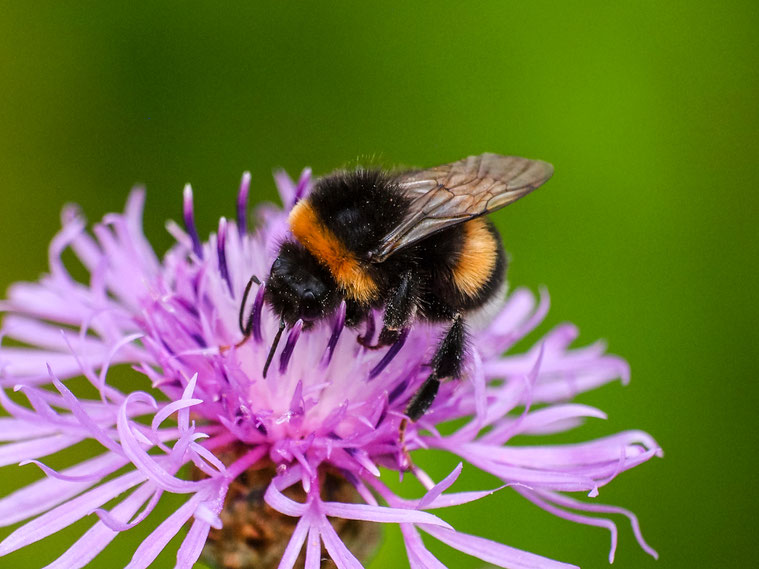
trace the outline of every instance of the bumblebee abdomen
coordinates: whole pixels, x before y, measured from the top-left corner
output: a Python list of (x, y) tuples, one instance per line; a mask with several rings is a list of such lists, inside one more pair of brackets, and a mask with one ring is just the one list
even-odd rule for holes
[(485, 218), (477, 218), (461, 225), (463, 236), (462, 244), (455, 264), (452, 271), (453, 284), (463, 296), (476, 298), (487, 286), (493, 277), (497, 267), (499, 254), (502, 249), (500, 240), (491, 223)]
[(506, 258), (498, 232), (487, 218), (480, 217), (437, 234), (420, 243), (418, 252), (427, 284), (423, 291), (420, 306), (425, 317), (432, 320), (448, 320), (454, 312), (475, 310), (486, 304), (501, 288), (506, 271)]

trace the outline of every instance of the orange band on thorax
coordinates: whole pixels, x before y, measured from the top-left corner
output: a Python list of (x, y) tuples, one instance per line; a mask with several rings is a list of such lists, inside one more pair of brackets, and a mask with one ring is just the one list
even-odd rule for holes
[(320, 219), (308, 200), (304, 199), (296, 204), (289, 215), (289, 223), (291, 231), (300, 243), (323, 264), (327, 266), (340, 287), (348, 297), (363, 303), (367, 303), (377, 294), (377, 285), (356, 258), (354, 253), (349, 250)]

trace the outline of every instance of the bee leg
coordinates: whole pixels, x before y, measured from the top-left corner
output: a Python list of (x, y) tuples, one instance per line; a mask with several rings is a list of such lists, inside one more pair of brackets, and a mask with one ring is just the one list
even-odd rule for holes
[(402, 276), (399, 284), (386, 303), (382, 329), (375, 345), (361, 342), (366, 348), (375, 349), (395, 344), (399, 339), (402, 331), (412, 320), (416, 311), (417, 303), (416, 289), (413, 284), (412, 271), (406, 271)]
[(246, 340), (250, 336), (253, 328), (254, 319), (253, 318), (253, 311), (252, 309), (247, 321), (244, 321), (244, 316), (246, 304), (253, 284), (261, 285), (261, 282), (256, 275), (252, 275), (249, 280), (244, 291), (242, 301), (240, 305), (238, 317), (238, 323), (240, 330)]
[(466, 331), (462, 315), (458, 312), (454, 317), (451, 326), (439, 345), (431, 363), (432, 372), (412, 397), (406, 409), (406, 416), (414, 422), (421, 418), (433, 403), (438, 391), (441, 381), (448, 378), (456, 378), (460, 376), (461, 368), (466, 342)]
[(346, 299), (346, 314), (345, 325), (350, 328), (356, 327), (362, 323), (366, 319), (369, 314), (369, 308), (351, 299)]
[(394, 344), (398, 340), (400, 336), (401, 330), (396, 328), (391, 328), (383, 326), (377, 341), (377, 345), (371, 346), (372, 349), (376, 349), (390, 345)]
[(366, 348), (372, 349), (375, 347), (371, 343), (374, 337), (375, 331), (375, 323), (373, 315), (370, 313), (368, 311), (365, 317), (366, 325), (366, 329), (363, 335), (357, 336), (357, 342)]
[[(239, 310), (238, 319), (238, 325), (243, 338), (234, 346), (239, 348), (247, 342), (253, 332), (255, 322), (256, 310), (255, 306), (252, 307), (247, 319), (244, 318), (246, 306), (253, 283), (260, 286), (261, 282), (254, 273), (250, 278), (245, 288)], [(219, 347), (219, 351), (223, 354), (230, 350), (232, 346), (225, 345)]]

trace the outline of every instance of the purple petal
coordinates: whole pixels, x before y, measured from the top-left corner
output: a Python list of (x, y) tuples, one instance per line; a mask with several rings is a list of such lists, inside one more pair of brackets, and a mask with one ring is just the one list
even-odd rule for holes
[[(57, 376), (64, 379), (81, 375), (82, 370), (74, 357), (69, 354), (64, 354), (26, 348), (2, 348), (2, 362), (4, 366), (5, 377), (0, 378), (0, 386), (12, 387), (17, 384), (32, 385), (49, 383), (47, 368), (49, 364), (55, 371)], [(120, 360), (115, 363), (125, 363), (129, 360)], [(93, 365), (97, 365), (99, 362), (92, 361)]]
[(86, 412), (82, 407), (77, 399), (70, 390), (53, 375), (52, 370), (49, 370), (51, 381), (62, 396), (75, 417), (87, 430), (91, 437), (99, 442), (110, 451), (116, 454), (122, 454), (122, 448), (109, 437)]
[(199, 558), (206, 541), (207, 536), (210, 530), (210, 523), (196, 519), (193, 523), (177, 553), (177, 563), (174, 569), (191, 569)]
[(274, 172), (274, 179), (283, 205), (289, 209), (293, 204), (295, 200), (296, 190), (296, 185), (284, 170), (278, 170)]
[(570, 466), (584, 464), (594, 464), (619, 461), (620, 449), (626, 449), (625, 456), (633, 457), (638, 455), (645, 449), (658, 449), (659, 447), (655, 440), (643, 431), (627, 431), (587, 442), (562, 445), (517, 446), (500, 446), (471, 443), (464, 445), (468, 454), (480, 456), (499, 463), (536, 468), (555, 466)]
[(304, 412), (303, 385), (303, 381), (298, 381), (292, 396), (289, 406), (290, 413), (294, 415), (302, 415)]
[(32, 422), (3, 416), (0, 420), (0, 441), (4, 442), (9, 441), (17, 441), (40, 438), (46, 435), (50, 435), (58, 431), (57, 426), (36, 422)]
[(320, 569), (321, 565), (321, 544), (319, 531), (315, 526), (310, 526), (308, 534), (308, 538), (306, 550), (306, 556), (304, 569)]
[[(566, 425), (568, 420), (577, 420), (588, 417), (603, 419), (607, 418), (605, 413), (593, 407), (580, 404), (566, 404), (542, 408), (527, 415), (522, 422), (518, 431), (521, 434), (549, 434), (566, 430), (560, 425)], [(480, 437), (478, 441), (483, 443), (500, 445), (504, 444), (509, 437), (512, 430), (513, 419), (503, 421), (500, 426), (495, 426), (491, 431)]]
[(577, 523), (593, 526), (606, 528), (610, 532), (611, 538), (611, 545), (608, 558), (610, 563), (613, 563), (618, 540), (618, 532), (615, 524), (610, 520), (586, 516), (572, 512), (565, 511), (542, 499), (535, 493), (525, 489), (517, 489), (517, 491), (529, 500), (548, 512), (561, 518)]
[(590, 476), (546, 468), (540, 470), (529, 467), (516, 467), (496, 461), (488, 454), (488, 450), (497, 451), (499, 447), (480, 448), (475, 452), (469, 452), (470, 445), (449, 445), (439, 440), (435, 445), (453, 452), (484, 471), (489, 472), (510, 483), (555, 490), (572, 491), (590, 491), (597, 488), (597, 482)]
[(146, 198), (146, 192), (144, 188), (139, 186), (132, 189), (128, 196), (125, 208), (124, 217), (129, 234), (129, 238), (137, 250), (138, 255), (145, 265), (152, 267), (154, 271), (158, 271), (160, 267), (160, 263), (152, 247), (144, 235), (142, 220), (143, 220), (144, 206)]
[(166, 405), (155, 415), (151, 425), (153, 430), (156, 431), (162, 422), (175, 412), (183, 410), (203, 403), (203, 400), (199, 399), (182, 399)]
[(295, 202), (296, 203), (306, 195), (310, 186), (311, 178), (312, 173), (311, 168), (305, 168), (302, 172), (299, 178), (295, 192), (294, 201), (293, 206)]
[(545, 317), (551, 304), (546, 289), (540, 289), (539, 305), (535, 308), (534, 296), (529, 290), (521, 288), (511, 294), (506, 305), (497, 317), (492, 322), (483, 336), (483, 343), (488, 349), (487, 355), (492, 357), (504, 352), (533, 330)]
[(462, 492), (446, 494), (441, 495), (426, 506), (426, 509), (433, 509), (450, 507), (464, 504), (484, 498), (491, 495), (502, 488), (497, 488), (492, 490), (478, 491)]
[(8, 292), (9, 301), (2, 303), (3, 310), (12, 311), (34, 317), (43, 318), (60, 323), (76, 326), (81, 325), (82, 315), (77, 302), (61, 303), (61, 292), (38, 283), (17, 283), (10, 286)]
[(409, 328), (402, 329), (398, 338), (390, 347), (379, 362), (369, 371), (368, 379), (371, 380), (377, 377), (389, 364), (396, 356), (405, 344), (409, 333)]
[(241, 238), (247, 234), (247, 217), (248, 199), (251, 177), (251, 173), (246, 171), (243, 174), (238, 195), (237, 204), (237, 219), (238, 231)]
[(473, 395), (475, 404), (475, 416), (474, 421), (475, 427), (478, 431), (481, 422), (487, 415), (487, 404), (486, 383), (485, 376), (482, 364), (482, 359), (477, 349), (473, 349), (471, 352), (473, 372), (472, 375)]
[(130, 488), (144, 481), (145, 477), (140, 472), (129, 472), (64, 503), (29, 522), (14, 531), (0, 543), (0, 556), (5, 555), (22, 547), (46, 537), (75, 522)]
[[(100, 521), (93, 526), (62, 555), (43, 569), (79, 569), (85, 566), (105, 548), (118, 534)], [(113, 508), (111, 514), (116, 520), (125, 521), (131, 518), (147, 499), (154, 489), (149, 485), (143, 485), (127, 498)]]
[(299, 520), (291, 536), (287, 546), (279, 564), (278, 569), (292, 569), (297, 561), (300, 552), (307, 535), (310, 533), (311, 523), (309, 516), (302, 516)]
[(136, 517), (123, 521), (108, 511), (98, 507), (94, 512), (107, 527), (112, 530), (118, 532), (125, 531), (137, 526), (143, 520), (152, 512), (163, 493), (161, 490), (155, 490), (151, 496), (149, 501)]
[[(489, 402), (484, 416), (476, 417), (456, 433), (456, 438), (470, 440), (474, 438), (484, 426), (488, 426), (501, 419), (518, 406), (524, 404), (531, 396), (533, 389), (533, 383), (529, 380), (535, 376), (526, 374), (495, 389), (489, 391)], [(535, 370), (535, 360), (530, 369)]]
[(280, 374), (284, 374), (286, 372), (289, 361), (293, 353), (296, 344), (301, 335), (304, 323), (303, 320), (299, 319), (292, 328), (289, 334), (284, 349), (281, 351), (279, 368)]
[(6, 337), (43, 349), (59, 352), (67, 352), (71, 344), (75, 345), (79, 353), (95, 356), (106, 351), (106, 346), (100, 339), (90, 336), (85, 336), (78, 332), (64, 329), (58, 324), (51, 324), (11, 313), (4, 319), (3, 327)]
[[(0, 525), (4, 526), (13, 524), (41, 513), (52, 508), (96, 484), (101, 478), (123, 466), (126, 461), (123, 457), (107, 453), (86, 461), (62, 471), (62, 476), (81, 477), (81, 481), (66, 482), (55, 478), (45, 478), (32, 483), (0, 499)], [(99, 478), (86, 477), (93, 472), (98, 474)]]
[(335, 563), (338, 569), (363, 569), (363, 566), (347, 548), (326, 518), (321, 517), (318, 527), (325, 546), (330, 556)]
[(401, 529), (408, 555), (411, 569), (446, 569), (446, 567), (426, 549), (420, 535), (413, 525), (409, 524), (401, 524)]
[(568, 400), (580, 394), (597, 388), (619, 378), (625, 384), (629, 375), (629, 366), (622, 359), (611, 356), (607, 356), (590, 367), (575, 373), (564, 372), (560, 378), (549, 382), (540, 381), (535, 390), (533, 395), (536, 402), (548, 403)]
[(295, 517), (299, 517), (303, 515), (307, 509), (307, 505), (296, 502), (282, 494), (278, 488), (277, 489), (276, 478), (267, 488), (264, 498), (267, 504), (277, 511), (289, 516)]
[[(214, 454), (209, 450), (197, 443), (192, 442), (189, 447), (196, 456), (193, 457), (193, 462), (198, 468), (202, 468), (204, 464), (211, 465), (215, 471), (209, 473), (207, 469), (203, 470), (212, 477), (215, 477), (219, 474), (225, 475), (227, 471), (225, 464)], [(248, 452), (248, 455), (255, 455), (259, 457), (264, 453), (256, 452), (262, 449), (254, 449)]]
[(198, 234), (194, 219), (192, 187), (188, 183), (184, 188), (184, 217), (185, 227), (192, 240), (194, 253), (199, 259), (203, 258), (202, 246)]
[(220, 220), (217, 235), (217, 259), (219, 270), (221, 277), (226, 283), (230, 296), (234, 297), (234, 292), (228, 269), (226, 253), (227, 227), (227, 221), (223, 216)]
[(325, 367), (331, 362), (335, 348), (345, 326), (346, 308), (346, 303), (344, 299), (340, 304), (336, 315), (332, 330), (332, 333), (328, 342), (322, 361), (322, 366)]
[(575, 566), (551, 560), (547, 558), (513, 548), (482, 538), (434, 526), (423, 525), (422, 529), (440, 541), (462, 552), (497, 566), (510, 569), (579, 569)]
[(411, 523), (430, 524), (452, 529), (448, 523), (429, 513), (413, 509), (395, 508), (362, 504), (334, 502), (322, 502), (319, 507), (326, 516), (383, 523)]
[[(192, 398), (197, 384), (198, 375), (196, 371), (190, 378), (185, 387), (180, 400), (188, 400)], [(189, 427), (190, 413), (188, 408), (184, 407), (177, 413), (177, 424), (181, 431), (187, 431)], [(153, 422), (154, 430), (160, 421), (157, 423)]]
[(260, 343), (262, 342), (261, 324), (261, 320), (265, 290), (265, 284), (262, 284), (258, 290), (253, 305), (251, 315), (252, 321), (252, 325), (251, 329), (253, 338), (255, 342)]
[(230, 479), (234, 479), (256, 463), (266, 455), (268, 451), (267, 447), (263, 445), (251, 449), (245, 453), (228, 467), (227, 471), (227, 475)]
[(561, 494), (550, 492), (537, 492), (535, 493), (550, 501), (562, 506), (585, 511), (612, 514), (618, 514), (627, 517), (631, 524), (632, 529), (635, 536), (642, 549), (657, 560), (659, 555), (643, 538), (638, 519), (636, 515), (628, 510), (623, 508), (603, 504), (589, 503), (582, 502)]
[(419, 500), (418, 507), (420, 509), (425, 509), (433, 502), (458, 479), (463, 467), (463, 463), (460, 462), (452, 472), (432, 488)]
[(160, 426), (172, 413), (177, 412), (177, 422), (180, 432), (188, 431), (189, 425), (189, 408), (204, 402), (200, 399), (191, 399), (197, 380), (197, 374), (194, 374), (186, 386), (182, 395), (178, 400), (165, 405), (155, 414), (151, 423), (151, 429), (156, 434)]
[(0, 446), (0, 466), (18, 463), (27, 460), (46, 456), (72, 446), (84, 439), (84, 436), (74, 436), (59, 434), (49, 436), (22, 442), (7, 444)]
[(182, 480), (171, 475), (159, 465), (148, 453), (144, 451), (137, 439), (130, 425), (126, 412), (126, 408), (130, 401), (136, 401), (141, 394), (137, 392), (129, 395), (119, 410), (118, 421), (118, 430), (123, 449), (125, 453), (136, 467), (155, 483), (167, 491), (177, 493), (190, 493), (198, 490), (199, 483)]
[[(112, 465), (99, 470), (91, 470), (84, 474), (76, 476), (68, 476), (58, 472), (39, 461), (35, 460), (21, 462), (19, 466), (24, 466), (29, 464), (33, 464), (39, 468), (49, 477), (55, 480), (67, 482), (89, 482), (93, 484), (100, 481), (111, 473), (116, 469)], [(114, 455), (120, 459), (120, 467), (129, 462), (118, 455)], [(111, 456), (115, 456), (111, 453), (107, 454)]]
[(344, 450), (349, 453), (352, 458), (356, 461), (356, 463), (365, 469), (373, 475), (379, 477), (381, 473), (374, 462), (371, 459), (366, 451), (360, 448), (345, 448)]

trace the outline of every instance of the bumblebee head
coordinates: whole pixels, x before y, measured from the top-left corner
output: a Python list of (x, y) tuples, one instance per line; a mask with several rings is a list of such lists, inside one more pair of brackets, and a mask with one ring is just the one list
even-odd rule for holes
[(281, 246), (277, 259), (273, 263), (266, 285), (265, 300), (289, 327), (299, 320), (303, 320), (306, 326), (334, 312), (339, 301), (336, 284), (329, 271), (318, 262), (315, 257), (299, 244), (288, 241)]

